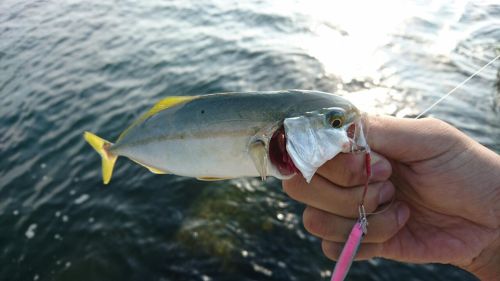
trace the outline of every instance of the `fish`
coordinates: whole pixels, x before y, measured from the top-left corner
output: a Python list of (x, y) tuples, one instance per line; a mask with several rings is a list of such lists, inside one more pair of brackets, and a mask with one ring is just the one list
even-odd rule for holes
[(309, 182), (316, 171), (320, 166), (338, 154), (360, 151), (367, 146), (362, 129), (363, 116), (353, 104), (339, 95), (324, 92), (308, 90), (281, 90), (283, 91), (221, 93), (190, 96), (171, 96), (159, 101), (148, 111), (142, 115), (120, 134), (114, 144), (88, 131), (84, 132), (84, 138), (98, 153), (102, 159), (102, 174), (104, 185), (110, 182), (116, 160), (120, 156), (128, 158), (156, 174), (172, 174), (206, 180), (219, 180), (244, 177), (259, 177), (263, 180), (270, 176), (280, 179), (288, 179), (297, 174), (301, 175)]

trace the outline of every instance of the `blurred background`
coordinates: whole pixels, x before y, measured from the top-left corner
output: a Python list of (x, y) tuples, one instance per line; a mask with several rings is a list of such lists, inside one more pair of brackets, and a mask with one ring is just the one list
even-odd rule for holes
[[(496, 1), (398, 1), (224, 0), (121, 1), (105, 0), (1, 0), (0, 8), (0, 280), (327, 280), (334, 264), (323, 256), (319, 241), (304, 230), (301, 221), (303, 206), (284, 195), (279, 180), (238, 179), (220, 182), (200, 182), (189, 178), (155, 175), (129, 161), (119, 160), (110, 186), (101, 185), (99, 156), (83, 141), (82, 132), (88, 129), (111, 141), (138, 116), (162, 97), (234, 91), (272, 90), (296, 88), (320, 90), (344, 95), (366, 112), (413, 117), (500, 53), (500, 4)], [(497, 61), (428, 114), (452, 124), (487, 147), (500, 152), (500, 89)], [(473, 276), (454, 267), (443, 265), (413, 265), (375, 259), (354, 264), (347, 280), (476, 280)]]

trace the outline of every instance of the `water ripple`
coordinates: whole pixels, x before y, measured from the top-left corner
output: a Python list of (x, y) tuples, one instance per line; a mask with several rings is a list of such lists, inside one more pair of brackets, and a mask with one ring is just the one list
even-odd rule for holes
[[(345, 94), (366, 110), (403, 116), (417, 113), (464, 79), (499, 51), (498, 4), (485, 2), (453, 5), (444, 1), (415, 4), (418, 9), (393, 30), (376, 32), (386, 36), (379, 40), (337, 18), (325, 17), (321, 10), (342, 12), (344, 7), (338, 3), (322, 9), (322, 4), (299, 1), (284, 4), (279, 1), (121, 1), (22, 1), (6, 0), (0, 2), (0, 156), (0, 224), (5, 227), (0, 236), (3, 242), (0, 277), (15, 280), (151, 279), (162, 280), (317, 280), (328, 278), (333, 264), (321, 254), (320, 241), (305, 231), (301, 221), (302, 205), (291, 200), (282, 192), (279, 181), (271, 179), (264, 183), (253, 179), (239, 179), (221, 182), (201, 182), (183, 177), (154, 175), (124, 159), (118, 160), (113, 183), (105, 188), (100, 181), (100, 159), (82, 139), (82, 131), (91, 130), (112, 141), (129, 124), (157, 100), (170, 95), (186, 95), (230, 91), (293, 88), (315, 89)], [(500, 151), (500, 124), (495, 106), (498, 102), (498, 63), (430, 113), (453, 124), (487, 146)], [(368, 280), (442, 280), (446, 279), (475, 280), (466, 273), (444, 266), (418, 266), (375, 260), (354, 265), (350, 278)], [(367, 76), (365, 72), (355, 73), (350, 82), (343, 82), (343, 73), (332, 71), (314, 46), (339, 59), (344, 55), (328, 53), (350, 40), (365, 38), (366, 50), (374, 49), (376, 76)], [(453, 40), (445, 44), (438, 40), (446, 35)], [(369, 54), (358, 54), (363, 58), (371, 59)]]

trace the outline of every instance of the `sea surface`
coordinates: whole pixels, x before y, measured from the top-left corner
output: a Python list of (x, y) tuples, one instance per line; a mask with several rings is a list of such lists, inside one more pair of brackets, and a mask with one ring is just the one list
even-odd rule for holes
[[(278, 180), (237, 179), (219, 182), (201, 182), (193, 179), (169, 175), (155, 175), (125, 159), (118, 160), (113, 180), (108, 187), (101, 183), (100, 157), (82, 139), (83, 130), (90, 130), (107, 139), (115, 139), (126, 126), (161, 98), (172, 95), (189, 95), (233, 91), (272, 90), (296, 88), (321, 90), (345, 95), (365, 111), (400, 116), (415, 116), (500, 53), (500, 3), (496, 1), (403, 1), (217, 0), (126, 1), (98, 0), (1, 0), (0, 9), (0, 280), (327, 280), (334, 263), (323, 256), (319, 240), (304, 231), (301, 216), (304, 206), (286, 197)], [(496, 152), (500, 152), (500, 89), (498, 60), (426, 115), (445, 120)], [(415, 265), (376, 259), (354, 264), (347, 280), (476, 280), (472, 275), (448, 265)]]

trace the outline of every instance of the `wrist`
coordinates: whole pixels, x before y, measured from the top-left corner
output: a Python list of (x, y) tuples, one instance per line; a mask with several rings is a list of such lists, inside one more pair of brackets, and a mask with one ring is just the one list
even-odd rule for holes
[(483, 250), (469, 265), (462, 267), (464, 269), (470, 272), (483, 281), (493, 281), (497, 280), (500, 275), (500, 230), (497, 229), (497, 236), (496, 240)]

